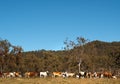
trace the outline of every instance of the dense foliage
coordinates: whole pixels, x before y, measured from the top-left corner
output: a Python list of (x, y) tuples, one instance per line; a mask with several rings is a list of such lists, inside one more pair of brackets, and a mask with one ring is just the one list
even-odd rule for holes
[(41, 50), (35, 51), (23, 52), (23, 49), (19, 46), (14, 46), (10, 44), (11, 43), (6, 40), (0, 40), (0, 66), (1, 72), (14, 71), (19, 71), (23, 72), (30, 71), (38, 71), (36, 72), (43, 71), (51, 71), (49, 72), (56, 71), (65, 71), (74, 72), (78, 72), (78, 65), (81, 61), (81, 65), (80, 69), (86, 71), (98, 71), (105, 70), (114, 72), (115, 71), (119, 71), (120, 67), (120, 42), (107, 42), (97, 41), (99, 40), (89, 42), (86, 40), (79, 38), (77, 38), (78, 43), (74, 43), (73, 41), (67, 42), (66, 40), (65, 45), (67, 45), (68, 46), (64, 49), (66, 50), (56, 51)]

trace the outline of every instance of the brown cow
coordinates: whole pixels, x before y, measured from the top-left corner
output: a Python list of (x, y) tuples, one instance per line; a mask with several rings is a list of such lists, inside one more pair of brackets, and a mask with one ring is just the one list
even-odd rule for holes
[(112, 78), (112, 73), (110, 72), (105, 72), (104, 71), (103, 76), (107, 78)]
[(26, 72), (25, 75), (26, 78), (35, 77), (39, 76), (38, 75), (38, 73), (36, 72)]

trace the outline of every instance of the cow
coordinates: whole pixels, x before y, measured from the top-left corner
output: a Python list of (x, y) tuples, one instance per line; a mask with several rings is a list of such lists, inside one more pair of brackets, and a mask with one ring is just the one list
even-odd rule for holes
[(65, 78), (66, 77), (71, 77), (75, 76), (75, 73), (71, 73), (65, 72), (63, 74), (62, 72), (62, 76)]
[(2, 77), (3, 78), (7, 78), (9, 74), (9, 72), (3, 72)]
[(78, 75), (75, 76), (78, 78), (85, 78), (87, 74), (86, 72), (80, 71)]
[(25, 77), (28, 78), (33, 77), (37, 77), (38, 75), (38, 73), (36, 72), (25, 72)]
[(112, 73), (110, 72), (105, 72), (104, 71), (103, 76), (107, 78), (112, 78)]
[(54, 72), (52, 73), (53, 77), (61, 77), (62, 76), (62, 72)]
[(12, 78), (16, 77), (16, 72), (4, 72), (2, 76), (4, 78)]
[(15, 72), (15, 77), (20, 77), (21, 78), (22, 77), (21, 72)]
[(98, 76), (97, 72), (95, 72), (91, 75), (93, 76), (91, 77), (98, 78)]
[(91, 72), (87, 72), (86, 74), (86, 78), (92, 78), (92, 73)]
[(49, 72), (47, 71), (45, 72), (40, 72), (40, 77), (47, 77)]
[(101, 72), (97, 72), (97, 78), (103, 78), (103, 73)]
[(99, 72), (95, 72), (91, 73), (93, 72), (88, 72), (87, 74), (86, 72), (86, 77), (89, 78), (103, 78), (103, 73)]

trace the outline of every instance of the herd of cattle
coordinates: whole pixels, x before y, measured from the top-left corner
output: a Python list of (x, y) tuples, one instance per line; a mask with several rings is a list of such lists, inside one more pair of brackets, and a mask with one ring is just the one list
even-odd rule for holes
[(116, 79), (117, 77), (111, 73), (109, 72), (93, 72), (95, 73), (88, 72), (84, 72), (82, 71), (78, 74), (66, 72), (53, 72), (51, 73), (47, 71), (45, 72), (38, 72), (40, 73), (36, 72), (27, 72), (23, 73), (19, 72), (10, 72), (0, 73), (0, 77), (3, 78), (13, 78), (17, 77), (22, 78), (20, 77), (29, 78), (38, 77), (42, 78), (51, 77), (61, 77), (66, 78), (70, 77), (79, 78), (112, 78)]

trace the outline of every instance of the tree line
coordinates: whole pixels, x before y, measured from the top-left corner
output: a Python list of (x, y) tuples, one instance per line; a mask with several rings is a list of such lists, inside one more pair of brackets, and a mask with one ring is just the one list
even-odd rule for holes
[(103, 70), (109, 71), (113, 71), (111, 72), (117, 71), (115, 72), (120, 71), (120, 42), (105, 42), (97, 40), (93, 41), (90, 41), (82, 37), (77, 37), (75, 41), (73, 41), (66, 39), (64, 42), (64, 46), (65, 44), (64, 50), (55, 51), (51, 50), (47, 50), (41, 49), (43, 50), (32, 51), (24, 52), (22, 47), (20, 46), (15, 46), (11, 44), (8, 40), (0, 40), (0, 68), (1, 72), (20, 71), (20, 72), (33, 71), (39, 72), (42, 71), (51, 71), (49, 72), (58, 71), (62, 71), (75, 72), (77, 73), (81, 70), (82, 71), (92, 71), (90, 72), (99, 71), (105, 71)]

